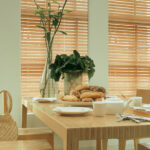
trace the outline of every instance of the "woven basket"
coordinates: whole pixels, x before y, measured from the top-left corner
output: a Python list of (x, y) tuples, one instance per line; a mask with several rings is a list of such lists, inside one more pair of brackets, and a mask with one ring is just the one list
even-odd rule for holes
[[(9, 103), (8, 112), (7, 110), (6, 114), (2, 115), (0, 115), (0, 141), (10, 141), (17, 140), (18, 136), (18, 128), (16, 123), (13, 118), (10, 114), (10, 113), (12, 109), (12, 98), (9, 92), (5, 90), (2, 90), (1, 92), (0, 90), (0, 94), (6, 94), (8, 99), (9, 99)], [(4, 101), (7, 101), (7, 99), (4, 99)]]

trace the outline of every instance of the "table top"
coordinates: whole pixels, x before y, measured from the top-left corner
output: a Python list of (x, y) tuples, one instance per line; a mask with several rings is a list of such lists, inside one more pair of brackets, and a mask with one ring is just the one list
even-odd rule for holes
[(98, 135), (102, 137), (103, 138), (123, 138), (146, 137), (150, 137), (150, 123), (147, 122), (143, 123), (136, 123), (132, 121), (127, 121), (117, 122), (118, 118), (114, 115), (107, 115), (104, 117), (98, 117), (94, 116), (92, 112), (87, 114), (88, 115), (76, 116), (63, 116), (59, 115), (52, 110), (54, 108), (58, 106), (62, 106), (61, 104), (51, 103), (45, 103), (47, 104), (39, 103), (31, 103), (30, 101), (30, 105), (32, 105), (33, 113), (38, 117), (49, 127), (61, 136), (63, 136), (63, 133), (67, 131), (71, 131), (72, 133), (73, 134), (78, 133), (78, 134), (82, 140), (82, 134), (87, 133), (87, 139), (92, 133), (94, 138)]
[(50, 104), (34, 103), (33, 106), (38, 108), (39, 109), (43, 112), (45, 113), (54, 120), (56, 121), (64, 127), (67, 128), (87, 128), (104, 127), (111, 127), (128, 126), (135, 126), (150, 125), (150, 123), (146, 122), (145, 123), (141, 123), (139, 124), (132, 121), (125, 121), (117, 122), (118, 119), (119, 118), (114, 115), (105, 115), (105, 117), (98, 117), (94, 116), (92, 112), (87, 114), (88, 115), (66, 115), (68, 116), (59, 115), (52, 110), (54, 108), (58, 106), (63, 106), (60, 104)]

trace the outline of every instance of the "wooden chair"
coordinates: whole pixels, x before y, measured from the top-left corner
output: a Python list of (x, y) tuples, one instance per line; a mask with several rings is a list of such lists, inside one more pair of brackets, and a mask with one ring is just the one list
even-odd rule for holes
[[(23, 144), (22, 148), (25, 147), (29, 147), (29, 149), (33, 150), (32, 143), (31, 145), (32, 141), (34, 146), (37, 145), (36, 148), (36, 150), (53, 150), (54, 148), (54, 137), (52, 132), (47, 128), (19, 128), (18, 131), (18, 141), (15, 141), (13, 144), (13, 141), (11, 141), (13, 146), (17, 148), (13, 150), (28, 150), (28, 149), (21, 149), (21, 143)], [(3, 95), (4, 114), (6, 114), (8, 111), (8, 105), (12, 110), (12, 98), (9, 92), (5, 90), (1, 90), (3, 91), (0, 91)], [(4, 141), (3, 145), (0, 144), (2, 146), (6, 146), (8, 145)], [(43, 146), (44, 146), (46, 147), (42, 149), (42, 142), (39, 142), (42, 140), (43, 142)], [(8, 104), (8, 97), (10, 101), (10, 104)], [(46, 145), (50, 145), (49, 146), (45, 146)], [(22, 140), (24, 141), (19, 141)], [(47, 142), (48, 144), (45, 143)], [(11, 150), (11, 145), (10, 148)], [(31, 146), (32, 148), (30, 148)], [(28, 141), (29, 140), (31, 141)]]
[(142, 144), (138, 144), (138, 150), (150, 150), (150, 143), (144, 143)]
[(136, 97), (137, 96), (139, 96), (143, 98), (142, 102), (143, 100), (143, 103), (148, 104), (150, 104), (150, 89), (137, 89)]

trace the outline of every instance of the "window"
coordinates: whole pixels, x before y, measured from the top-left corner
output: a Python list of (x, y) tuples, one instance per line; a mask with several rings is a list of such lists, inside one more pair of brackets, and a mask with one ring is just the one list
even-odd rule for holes
[[(39, 25), (39, 18), (38, 16), (34, 16), (35, 5), (33, 0), (21, 0), (21, 85), (22, 97), (27, 97), (40, 96), (39, 89), (39, 84), (45, 61), (46, 50), (43, 36), (43, 32), (35, 25)], [(61, 25), (61, 29), (66, 32), (67, 32), (68, 35), (62, 35), (61, 33), (57, 33), (55, 41), (53, 48), (53, 59), (57, 54), (68, 53), (66, 54), (71, 54), (74, 49), (78, 50), (81, 54), (82, 55), (87, 55), (88, 43), (88, 0), (68, 0), (67, 4), (65, 8), (73, 10), (72, 11), (72, 12), (65, 15), (62, 21)], [(39, 0), (37, 1), (41, 6), (46, 7), (46, 1), (48, 0)], [(62, 82), (59, 88), (63, 89), (62, 88)], [(64, 0), (58, 0), (58, 2), (62, 2)]]
[(109, 95), (118, 95), (121, 93), (128, 96), (134, 96), (136, 93), (136, 89), (140, 88), (144, 89), (145, 88), (150, 88), (150, 21), (149, 23), (150, 17), (150, 0), (109, 0)]

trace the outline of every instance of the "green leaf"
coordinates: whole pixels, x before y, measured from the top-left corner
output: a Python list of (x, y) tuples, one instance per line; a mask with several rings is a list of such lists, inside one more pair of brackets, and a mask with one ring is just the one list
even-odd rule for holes
[(46, 27), (38, 25), (36, 26), (46, 31)]
[(48, 3), (48, 7), (52, 6), (51, 5), (49, 1)]
[(56, 27), (58, 24), (58, 19), (56, 18), (54, 18), (53, 23), (54, 26)]
[(77, 50), (74, 50), (73, 53), (76, 58), (80, 58), (80, 55)]
[(51, 0), (56, 4), (60, 4), (56, 1), (58, 0)]
[(63, 31), (57, 30), (60, 32), (65, 35), (67, 35), (67, 33)]
[(58, 17), (61, 18), (64, 14), (62, 12), (58, 12)]
[(46, 38), (49, 44), (50, 40), (50, 32), (47, 32), (46, 34)]
[(68, 9), (64, 9), (64, 11), (70, 13), (68, 12), (72, 12), (72, 10)]

